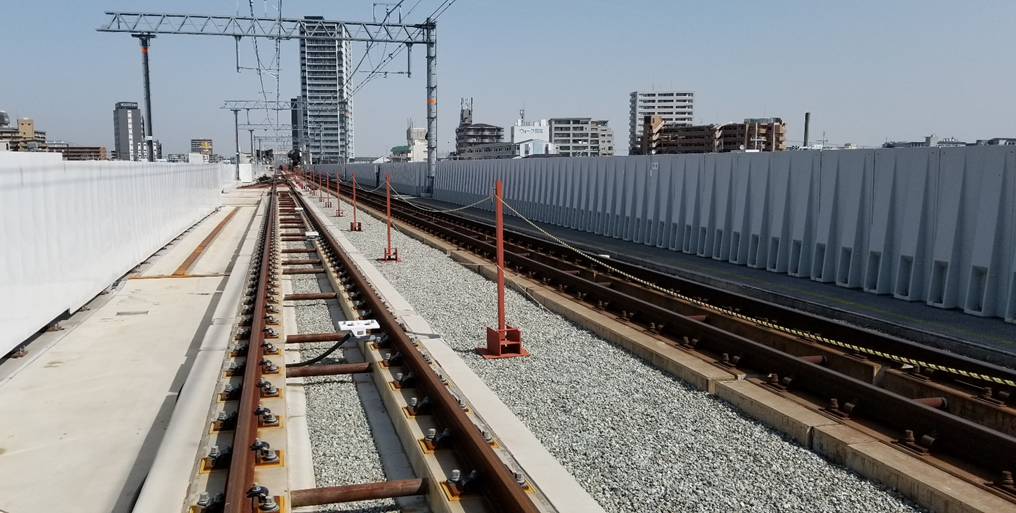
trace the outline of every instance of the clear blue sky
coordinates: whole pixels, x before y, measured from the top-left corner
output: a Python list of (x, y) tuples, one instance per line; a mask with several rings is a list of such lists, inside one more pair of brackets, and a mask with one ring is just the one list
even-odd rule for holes
[[(785, 1), (458, 0), (438, 21), (439, 150), (452, 149), (460, 97), (473, 97), (475, 121), (510, 126), (524, 103), (528, 119), (581, 115), (609, 120), (622, 153), (628, 134), (628, 94), (635, 89), (686, 89), (696, 91), (695, 122), (722, 122), (762, 116), (782, 116), (789, 124), (789, 140), (802, 140), (804, 111), (812, 112), (812, 137), (875, 147), (888, 140), (918, 140), (929, 134), (968, 140), (1016, 135), (1016, 1), (854, 0), (849, 2)], [(32, 117), (51, 139), (113, 147), (113, 103), (143, 100), (139, 43), (125, 34), (97, 33), (106, 10), (208, 14), (248, 12), (249, 2), (233, 0), (32, 0), (0, 0), (0, 30), (7, 44), (0, 56), (0, 107), (14, 117)], [(217, 154), (232, 154), (232, 113), (218, 109), (225, 99), (257, 99), (261, 89), (255, 71), (235, 71), (234, 43), (229, 37), (159, 36), (151, 47), (154, 131), (168, 153), (188, 151), (190, 138), (213, 137)], [(413, 77), (397, 76), (370, 81), (354, 98), (356, 155), (373, 157), (402, 142), (408, 118), (425, 126), (424, 48), (413, 48)], [(372, 2), (361, 0), (327, 1), (283, 0), (284, 16), (322, 15), (333, 20), (371, 20)], [(284, 99), (299, 95), (298, 42), (282, 42), (281, 95)], [(421, 22), (442, 0), (421, 0), (408, 21)], [(241, 43), (241, 65), (254, 66), (250, 39)], [(272, 11), (279, 0), (254, 0), (256, 14)], [(271, 41), (259, 41), (263, 59), (274, 54)], [(388, 68), (394, 72), (406, 68), (404, 55)], [(274, 98), (274, 78), (265, 76), (269, 95)], [(365, 45), (356, 44), (353, 62), (359, 61)], [(251, 121), (264, 121), (264, 113), (256, 113)], [(404, 12), (417, 1), (405, 0)]]

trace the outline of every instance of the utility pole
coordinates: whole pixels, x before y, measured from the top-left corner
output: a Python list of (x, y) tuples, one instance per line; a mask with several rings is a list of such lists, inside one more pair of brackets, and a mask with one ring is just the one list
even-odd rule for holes
[(153, 135), (151, 105), (150, 79), (149, 68), (149, 48), (150, 40), (156, 37), (154, 34), (146, 33), (132, 34), (132, 36), (139, 39), (141, 46), (143, 66), (143, 77), (146, 112), (146, 123), (144, 124), (146, 132), (146, 143), (148, 159), (149, 162), (154, 162), (155, 158), (153, 144)]

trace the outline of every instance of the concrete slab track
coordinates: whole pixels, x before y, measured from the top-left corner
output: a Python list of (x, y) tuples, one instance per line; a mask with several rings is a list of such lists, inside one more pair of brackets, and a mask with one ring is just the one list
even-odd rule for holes
[[(47, 511), (108, 512), (129, 511), (151, 464), (197, 346), (208, 328), (226, 278), (222, 276), (128, 279), (104, 305), (6, 383), (0, 392), (0, 407), (5, 421), (0, 422), (0, 510), (12, 513)], [(198, 262), (204, 274), (221, 275), (229, 270), (255, 209), (243, 206)], [(147, 270), (150, 277), (165, 267), (169, 275), (232, 207), (228, 207), (202, 221)], [(248, 191), (231, 191), (243, 204), (252, 200)]]

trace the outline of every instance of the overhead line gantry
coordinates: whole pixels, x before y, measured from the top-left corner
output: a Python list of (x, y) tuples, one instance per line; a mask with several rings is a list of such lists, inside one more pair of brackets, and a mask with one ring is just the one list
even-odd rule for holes
[[(96, 30), (103, 32), (128, 33), (145, 41), (159, 34), (227, 36), (238, 40), (244, 37), (257, 37), (278, 40), (301, 39), (334, 39), (340, 41), (404, 44), (410, 52), (414, 44), (426, 45), (426, 67), (428, 168), (427, 191), (432, 192), (437, 160), (436, 20), (430, 17), (423, 23), (415, 24), (383, 22), (355, 22), (311, 19), (177, 14), (112, 12), (107, 11), (108, 21)], [(146, 98), (150, 98), (150, 88), (145, 80)], [(246, 108), (235, 106), (225, 107), (231, 110)]]

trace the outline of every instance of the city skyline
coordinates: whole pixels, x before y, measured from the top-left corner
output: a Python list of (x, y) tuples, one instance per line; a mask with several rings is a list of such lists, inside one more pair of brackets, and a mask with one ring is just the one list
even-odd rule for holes
[[(800, 1), (773, 6), (746, 2), (709, 5), (651, 2), (631, 3), (559, 1), (550, 3), (473, 1), (455, 3), (438, 21), (438, 153), (453, 150), (459, 97), (475, 97), (475, 121), (509, 127), (524, 106), (528, 118), (585, 117), (607, 120), (621, 134), (627, 126), (629, 94), (637, 90), (687, 90), (695, 92), (695, 123), (722, 123), (752, 117), (782, 117), (788, 124), (788, 145), (801, 144), (804, 112), (812, 112), (811, 139), (878, 147), (887, 140), (920, 140), (931, 134), (967, 140), (1014, 136), (1011, 120), (1016, 118), (1016, 68), (1016, 35), (1006, 28), (1016, 11), (1014, 2), (987, 2), (958, 6), (954, 3), (905, 1), (886, 5), (871, 0), (827, 7)], [(32, 40), (41, 54), (64, 56), (59, 67), (7, 54), (0, 62), (9, 75), (22, 78), (7, 86), (0, 107), (13, 117), (31, 117), (52, 139), (114, 147), (109, 108), (119, 101), (143, 101), (140, 52), (137, 41), (124, 34), (97, 33), (104, 11), (138, 9), (126, 0), (71, 5), (47, 1), (0, 5), (0, 16), (11, 21), (8, 35), (17, 40)], [(224, 99), (257, 99), (262, 91), (257, 73), (248, 70), (238, 73), (231, 38), (164, 35), (152, 40), (151, 54), (154, 136), (163, 142), (165, 154), (186, 151), (190, 139), (201, 137), (232, 143), (232, 114), (220, 108)], [(373, 80), (355, 95), (356, 155), (379, 156), (404, 138), (404, 119), (425, 119), (423, 50), (412, 52), (412, 79), (399, 75)], [(371, 3), (351, 1), (345, 10), (304, 0), (290, 0), (284, 6), (286, 18), (319, 15), (332, 20), (371, 20)], [(144, 11), (236, 15), (235, 2), (159, 1), (145, 6)], [(295, 41), (283, 41), (280, 100), (299, 96), (299, 44)], [(441, 2), (426, 0), (405, 21), (419, 23)], [(240, 66), (255, 65), (251, 39), (240, 43)], [(385, 69), (392, 73), (406, 70), (405, 52)], [(374, 47), (368, 63), (394, 50)], [(273, 52), (271, 41), (261, 40), (261, 58)], [(353, 44), (353, 63), (363, 56), (364, 44)], [(264, 122), (264, 111), (251, 113), (251, 122)], [(265, 74), (271, 100), (275, 81)], [(279, 113), (279, 123), (289, 123), (288, 113)]]

